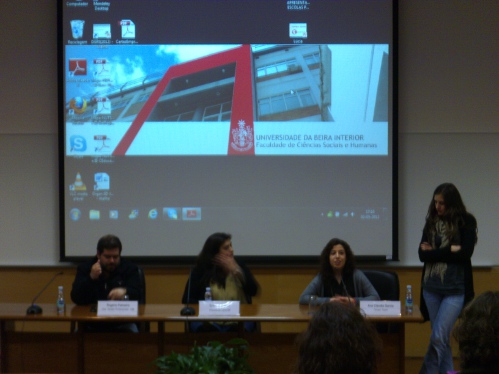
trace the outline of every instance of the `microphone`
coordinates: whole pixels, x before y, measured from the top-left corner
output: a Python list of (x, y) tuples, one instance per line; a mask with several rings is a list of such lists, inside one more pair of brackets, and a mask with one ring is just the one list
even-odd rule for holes
[(346, 296), (347, 296), (349, 304), (351, 305), (350, 295), (349, 294), (346, 288), (345, 284), (343, 280), (343, 278), (341, 275), (341, 281), (343, 288), (344, 291)]
[(190, 269), (188, 281), (187, 296), (187, 304), (181, 309), (180, 314), (183, 316), (191, 316), (195, 314), (195, 310), (191, 307), (189, 307), (190, 296), (191, 280), (192, 269)]
[(61, 272), (55, 274), (43, 288), (34, 298), (30, 307), (27, 309), (26, 314), (30, 315), (31, 314), (40, 314), (42, 313), (42, 309), (40, 306), (36, 305), (35, 306), (35, 302), (38, 298), (54, 280), (56, 277), (63, 274), (62, 270)]

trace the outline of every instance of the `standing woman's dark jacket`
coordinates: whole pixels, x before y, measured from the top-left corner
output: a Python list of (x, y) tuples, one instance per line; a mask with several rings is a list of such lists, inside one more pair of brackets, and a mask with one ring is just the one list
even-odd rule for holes
[[(465, 291), (464, 306), (474, 298), (474, 290), (472, 270), (471, 259), (477, 239), (476, 228), (477, 230), (477, 222), (473, 215), (467, 214), (464, 218), (464, 224), (459, 230), (461, 250), (454, 252), (451, 251), (451, 245), (431, 250), (422, 251), (420, 245), (418, 251), (420, 261), (424, 263), (421, 281), (421, 305), (420, 309), (425, 321), (429, 320), (429, 315), (425, 301), (422, 293), (424, 281), (425, 273), (427, 269), (427, 264), (430, 263), (440, 262), (458, 264), (462, 264), (464, 271), (464, 279)], [(427, 242), (432, 242), (427, 235), (427, 230), (425, 229), (420, 243)]]

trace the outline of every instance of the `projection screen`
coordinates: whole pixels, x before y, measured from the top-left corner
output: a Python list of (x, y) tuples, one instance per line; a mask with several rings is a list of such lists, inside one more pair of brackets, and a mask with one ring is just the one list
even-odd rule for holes
[(336, 236), (349, 242), (360, 259), (397, 260), (397, 191), (396, 79), (395, 6), (392, 1), (278, 0), (119, 0), (101, 1), (59, 0), (59, 128), (61, 261), (76, 261), (94, 254), (98, 237), (113, 232), (123, 241), (124, 255), (140, 260), (172, 264), (191, 263), (210, 234), (218, 231), (232, 233), (235, 253), (257, 264), (300, 264), (315, 260), (328, 240)]

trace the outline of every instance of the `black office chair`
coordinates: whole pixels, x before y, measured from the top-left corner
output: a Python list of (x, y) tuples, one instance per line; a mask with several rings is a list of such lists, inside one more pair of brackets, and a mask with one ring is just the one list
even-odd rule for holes
[[(143, 269), (140, 267), (138, 267), (139, 276), (140, 282), (139, 292), (138, 303), (144, 305), (146, 304), (146, 284), (145, 275)], [(150, 330), (150, 323), (148, 322), (140, 322), (139, 324), (138, 322), (139, 331), (142, 332), (149, 332)]]
[[(399, 279), (397, 273), (389, 271), (363, 270), (363, 272), (369, 280), (378, 293), (381, 300), (400, 300), (400, 292)], [(388, 333), (397, 332), (401, 325), (390, 323), (377, 323), (376, 327), (379, 333)]]

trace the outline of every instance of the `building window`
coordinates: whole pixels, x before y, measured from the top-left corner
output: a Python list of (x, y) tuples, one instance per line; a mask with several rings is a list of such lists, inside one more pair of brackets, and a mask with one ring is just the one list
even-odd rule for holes
[(288, 60), (279, 62), (264, 66), (257, 69), (257, 77), (263, 77), (290, 71), (294, 71), (298, 69), (298, 65), (296, 59), (290, 59)]
[(165, 118), (164, 121), (171, 122), (183, 122), (192, 121), (194, 116), (194, 111), (191, 111), (187, 112), (171, 116)]
[(319, 52), (316, 52), (316, 53), (305, 55), (303, 56), (306, 63), (309, 66), (320, 63), (320, 56)]
[(293, 90), (289, 92), (258, 100), (258, 105), (259, 115), (263, 116), (310, 106), (315, 105), (309, 88), (296, 91)]
[(121, 108), (123, 108), (128, 104), (130, 100), (129, 98), (125, 98), (115, 102), (112, 105), (113, 110)]
[(151, 93), (144, 93), (142, 94), (141, 94), (137, 100), (137, 102), (143, 102), (147, 100), (149, 98), (150, 94)]
[(232, 102), (230, 101), (223, 103), (214, 105), (206, 107), (204, 110), (202, 121), (208, 122), (215, 122), (230, 121), (231, 114), (231, 110)]

